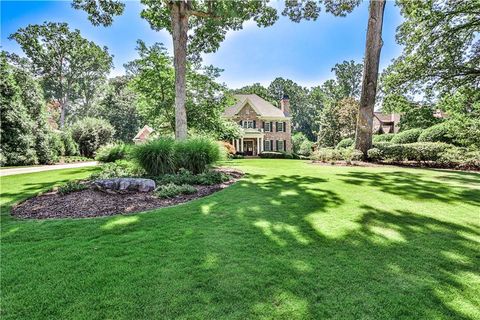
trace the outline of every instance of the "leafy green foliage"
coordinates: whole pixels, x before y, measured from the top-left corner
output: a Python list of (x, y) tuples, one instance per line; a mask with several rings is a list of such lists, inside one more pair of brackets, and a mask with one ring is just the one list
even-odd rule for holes
[(181, 185), (177, 185), (173, 183), (169, 183), (169, 184), (158, 186), (154, 192), (157, 197), (164, 198), (173, 198), (179, 195), (184, 195), (193, 194), (197, 192), (196, 188), (190, 185), (186, 184)]
[(331, 148), (319, 148), (312, 153), (311, 159), (315, 161), (326, 162), (345, 161), (349, 162), (354, 161), (361, 161), (363, 157), (363, 153), (358, 150), (351, 148), (337, 148), (339, 149)]
[(416, 128), (418, 129), (412, 129), (403, 131), (396, 134), (395, 134), (391, 140), (392, 143), (397, 144), (403, 144), (416, 142), (423, 131), (424, 130)]
[(346, 148), (348, 148), (353, 147), (354, 143), (354, 139), (352, 138), (344, 138), (346, 139), (342, 139), (336, 146), (337, 149)]
[(122, 160), (118, 160), (114, 162), (106, 163), (102, 164), (100, 171), (93, 173), (90, 177), (91, 180), (104, 179), (116, 178), (129, 177), (139, 177), (143, 176), (147, 173), (134, 162), (130, 161)]
[(397, 30), (396, 40), (403, 46), (403, 52), (388, 69), (387, 74), (383, 82), (388, 92), (418, 92), (425, 89), (429, 92), (455, 92), (458, 88), (465, 87), (477, 88), (480, 75), (480, 56), (478, 52), (479, 41), (477, 36), (479, 31), (478, 14), (480, 7), (479, 1), (450, 1), (446, 3), (441, 3), (437, 1), (398, 1), (404, 21)]
[(396, 134), (388, 133), (386, 134), (375, 134), (372, 139), (374, 143), (377, 142), (390, 142), (393, 138), (395, 135)]
[(75, 156), (79, 155), (78, 145), (74, 140), (72, 136), (72, 134), (70, 130), (66, 131), (62, 131), (61, 136), (65, 150), (65, 156)]
[(139, 97), (132, 88), (128, 78), (124, 76), (109, 79), (108, 85), (106, 89), (106, 93), (98, 103), (91, 113), (94, 117), (106, 119), (115, 129), (114, 139), (126, 142), (131, 142), (139, 130), (144, 124), (144, 120), (139, 111)]
[(1, 154), (5, 165), (25, 165), (36, 164), (38, 160), (35, 149), (35, 141), (34, 132), (35, 124), (29, 114), (27, 106), (22, 101), (21, 84), (16, 81), (13, 70), (7, 61), (4, 52), (0, 57), (0, 78), (3, 80), (0, 82), (1, 120), (1, 124), (0, 128), (2, 141), (1, 146)]
[(25, 28), (20, 29), (9, 37), (18, 43), (27, 57), (36, 75), (41, 77), (46, 94), (60, 103), (61, 111), (60, 125), (63, 126), (69, 108), (69, 104), (78, 99), (84, 99), (87, 105), (95, 93), (99, 83), (105, 80), (112, 66), (112, 58), (108, 53), (107, 48), (102, 48), (94, 43), (87, 40), (81, 36), (79, 30), (71, 31), (66, 23), (45, 22), (41, 25), (29, 25)]
[(438, 142), (451, 143), (453, 142), (453, 138), (449, 129), (447, 123), (443, 122), (426, 129), (422, 132), (418, 139), (419, 142)]
[(201, 173), (208, 169), (209, 166), (220, 160), (221, 157), (219, 145), (214, 141), (210, 139), (202, 137), (192, 137), (185, 140), (177, 141), (175, 147), (175, 160), (177, 168), (183, 168), (195, 174)]
[(452, 145), (441, 142), (415, 142), (417, 143), (399, 144), (386, 144), (378, 145), (369, 153), (369, 157), (373, 160), (381, 160), (397, 162), (408, 161), (416, 161), (420, 162), (431, 161), (437, 161), (445, 151), (453, 147)]
[(161, 176), (156, 179), (157, 185), (163, 185), (171, 183), (178, 185), (182, 185), (186, 184), (191, 185), (213, 185), (222, 183), (230, 180), (230, 176), (222, 172), (212, 170), (201, 173), (196, 175), (185, 169), (180, 169), (178, 173), (174, 174), (166, 174)]
[(72, 136), (74, 140), (79, 146), (79, 151), (82, 156), (93, 157), (97, 149), (111, 141), (115, 131), (113, 127), (106, 121), (102, 119), (90, 118), (88, 117), (76, 122), (71, 128)]
[(111, 144), (100, 147), (96, 153), (95, 160), (106, 163), (107, 162), (114, 162), (118, 160), (123, 160), (128, 159), (132, 150), (133, 146), (129, 144), (121, 143), (114, 143), (116, 144)]
[(272, 159), (291, 159), (293, 158), (292, 154), (287, 153), (283, 152), (265, 151), (259, 154), (260, 159), (261, 158)]
[(73, 181), (68, 181), (68, 182), (58, 187), (58, 193), (62, 195), (66, 195), (70, 193), (79, 191), (87, 189), (87, 186), (83, 183), (79, 181), (75, 180), (71, 180)]
[(301, 132), (298, 132), (292, 135), (292, 149), (293, 153), (297, 153), (297, 155), (300, 151), (301, 146), (304, 141), (308, 140), (305, 135)]
[(177, 169), (175, 151), (175, 139), (168, 137), (162, 137), (150, 140), (144, 144), (136, 145), (132, 151), (132, 155), (135, 160), (146, 171), (148, 175), (155, 176), (163, 174), (174, 173)]

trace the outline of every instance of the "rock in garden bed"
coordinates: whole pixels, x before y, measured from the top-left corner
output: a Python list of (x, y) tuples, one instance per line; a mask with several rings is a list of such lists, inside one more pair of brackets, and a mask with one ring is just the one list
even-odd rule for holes
[(110, 179), (104, 179), (96, 180), (92, 182), (92, 187), (97, 190), (101, 191), (110, 192), (130, 192), (134, 191), (139, 192), (152, 192), (155, 188), (155, 181), (150, 179), (136, 178), (114, 178)]
[(166, 207), (190, 201), (197, 198), (203, 197), (225, 188), (239, 179), (244, 174), (233, 169), (219, 169), (233, 177), (228, 181), (220, 184), (208, 186), (194, 186), (197, 190), (196, 194), (183, 195), (168, 199), (161, 199), (155, 196), (153, 192), (141, 192), (132, 191), (123, 193), (98, 191), (94, 186), (88, 189), (70, 193), (65, 195), (61, 195), (56, 191), (49, 192), (27, 200), (13, 207), (12, 211), (12, 215), (19, 218), (45, 219), (50, 218), (76, 218), (106, 216), (144, 211), (157, 208)]

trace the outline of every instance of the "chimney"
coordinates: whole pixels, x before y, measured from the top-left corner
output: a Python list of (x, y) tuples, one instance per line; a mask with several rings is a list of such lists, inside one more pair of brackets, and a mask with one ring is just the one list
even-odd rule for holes
[(284, 116), (290, 116), (291, 112), (290, 107), (289, 96), (285, 94), (284, 94), (282, 99), (280, 101), (280, 107), (281, 111), (286, 115)]

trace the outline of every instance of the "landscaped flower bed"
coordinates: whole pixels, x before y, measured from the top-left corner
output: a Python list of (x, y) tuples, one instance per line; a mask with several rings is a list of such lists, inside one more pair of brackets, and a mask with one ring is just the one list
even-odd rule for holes
[[(195, 178), (190, 178), (193, 184), (182, 183), (189, 186), (190, 191), (193, 187), (196, 192), (173, 194), (168, 186), (175, 185), (173, 175), (161, 177), (169, 182), (162, 183), (159, 178), (156, 191), (148, 192), (107, 192), (99, 190), (90, 182), (69, 183), (57, 189), (27, 200), (15, 206), (12, 210), (12, 215), (21, 218), (43, 219), (50, 218), (78, 218), (104, 216), (138, 212), (157, 208), (170, 206), (190, 201), (194, 199), (206, 196), (229, 186), (241, 177), (243, 173), (236, 170), (222, 168), (214, 171), (229, 179), (213, 184), (203, 184)], [(171, 193), (162, 192), (165, 185)], [(199, 175), (191, 175), (191, 177), (196, 177)], [(182, 181), (188, 180), (180, 177)]]

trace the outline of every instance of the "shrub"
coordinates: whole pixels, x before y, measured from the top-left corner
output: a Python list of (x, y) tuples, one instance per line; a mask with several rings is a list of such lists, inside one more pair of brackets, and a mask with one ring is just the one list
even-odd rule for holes
[(382, 134), (376, 135), (378, 134), (372, 136), (373, 143), (382, 142), (390, 142), (393, 138), (395, 135), (396, 134), (388, 133), (386, 134)]
[(173, 173), (177, 170), (175, 155), (175, 141), (173, 138), (165, 137), (161, 137), (157, 139), (150, 140), (146, 143), (135, 146), (132, 151), (132, 156), (142, 168), (146, 171), (148, 175), (155, 176), (168, 173)]
[(418, 128), (414, 128), (416, 129), (412, 129), (406, 130), (396, 134), (391, 140), (391, 143), (396, 144), (404, 144), (417, 142), (417, 141), (423, 130)]
[(181, 185), (177, 185), (173, 183), (169, 183), (169, 184), (159, 186), (154, 192), (156, 196), (157, 196), (161, 198), (172, 198), (182, 194), (192, 194), (197, 192), (196, 188), (190, 185), (185, 184)]
[(106, 145), (102, 147), (98, 150), (96, 155), (95, 160), (100, 161), (105, 163), (108, 162), (114, 162), (117, 160), (122, 160), (128, 158), (132, 149), (132, 145), (126, 144), (122, 142), (114, 144)]
[(61, 138), (63, 142), (65, 150), (65, 156), (78, 156), (79, 154), (78, 145), (74, 140), (70, 131), (63, 131), (61, 134)]
[(303, 141), (298, 152), (298, 154), (305, 156), (309, 156), (312, 152), (312, 149), (314, 145), (314, 143), (307, 139)]
[(101, 166), (101, 172), (93, 173), (90, 177), (91, 180), (102, 179), (106, 179), (124, 177), (139, 177), (145, 175), (145, 171), (141, 168), (135, 163), (130, 161), (122, 160), (118, 160), (113, 163), (106, 163)]
[(98, 148), (110, 142), (115, 132), (114, 128), (106, 121), (102, 119), (90, 118), (85, 118), (78, 121), (73, 125), (71, 130), (73, 139), (78, 143), (80, 155), (88, 157), (93, 157)]
[(422, 143), (416, 142), (418, 143), (402, 144), (390, 144), (371, 149), (368, 154), (369, 158), (376, 161), (381, 161), (383, 160), (396, 162), (407, 161), (416, 161), (420, 162), (431, 161), (437, 161), (445, 151), (452, 147), (452, 145), (442, 143), (428, 142)]
[(281, 159), (292, 159), (292, 155), (287, 153), (281, 152), (265, 151), (261, 153), (260, 152), (259, 157), (262, 158)]
[(68, 182), (58, 187), (58, 193), (62, 195), (65, 195), (70, 193), (87, 189), (87, 186), (84, 184), (78, 181), (68, 181)]
[(342, 159), (348, 162), (357, 161), (359, 161), (363, 160), (363, 153), (359, 150), (351, 148), (345, 148), (341, 150)]
[(213, 140), (203, 137), (194, 137), (184, 140), (176, 141), (175, 146), (175, 155), (176, 169), (183, 168), (190, 171), (195, 174), (201, 173), (208, 169), (209, 166), (221, 159), (221, 153), (218, 144)]
[(437, 124), (424, 130), (418, 139), (418, 142), (438, 142), (451, 143), (453, 142), (453, 138), (447, 125), (445, 121), (441, 123)]
[(35, 148), (38, 159), (38, 163), (43, 164), (53, 164), (58, 161), (58, 155), (56, 150), (52, 147), (53, 143), (53, 140), (49, 131), (39, 131), (36, 137), (36, 143)]
[(87, 161), (91, 161), (91, 159), (89, 158), (78, 156), (65, 156), (60, 159), (60, 162), (67, 163), (83, 162)]
[(318, 148), (312, 155), (312, 160), (324, 162), (342, 160), (342, 155), (340, 151), (336, 149), (330, 148)]
[(167, 174), (162, 176), (157, 179), (157, 184), (162, 185), (172, 183), (179, 185), (185, 184), (192, 185), (210, 185), (219, 184), (230, 180), (230, 176), (222, 172), (216, 171), (210, 171), (206, 172), (196, 175), (187, 170), (182, 169), (176, 174)]
[(338, 143), (336, 147), (337, 149), (344, 148), (348, 148), (353, 146), (354, 144), (354, 139), (350, 138), (345, 138)]
[(371, 148), (373, 149), (369, 149), (367, 152), (368, 159), (375, 162), (383, 160), (383, 152), (378, 148)]
[(53, 151), (54, 149), (55, 154), (57, 157), (66, 155), (65, 154), (65, 147), (62, 139), (60, 134), (56, 132), (51, 132), (50, 135), (50, 141)]
[(300, 149), (302, 144), (309, 139), (301, 132), (296, 132), (292, 137), (292, 149), (293, 153), (300, 153)]

